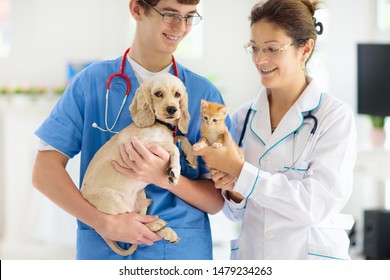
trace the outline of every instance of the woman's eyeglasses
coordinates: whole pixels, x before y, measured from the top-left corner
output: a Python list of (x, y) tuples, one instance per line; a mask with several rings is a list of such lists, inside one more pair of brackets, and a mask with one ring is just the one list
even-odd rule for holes
[(269, 58), (273, 58), (277, 57), (279, 53), (286, 50), (290, 47), (294, 45), (294, 43), (287, 44), (282, 46), (274, 44), (266, 44), (262, 46), (257, 45), (252, 42), (249, 42), (244, 45), (244, 48), (248, 54), (252, 56), (253, 58), (257, 59), (258, 55), (259, 55), (260, 51)]

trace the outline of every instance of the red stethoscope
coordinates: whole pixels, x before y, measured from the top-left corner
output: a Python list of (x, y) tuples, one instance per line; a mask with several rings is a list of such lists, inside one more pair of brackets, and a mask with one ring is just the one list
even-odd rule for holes
[[(106, 84), (105, 107), (105, 123), (106, 129), (99, 127), (95, 121), (92, 125), (93, 128), (96, 128), (103, 132), (109, 132), (115, 134), (119, 133), (113, 130), (115, 127), (120, 116), (129, 94), (131, 89), (131, 84), (130, 80), (128, 76), (124, 74), (124, 69), (126, 61), (127, 56), (131, 48), (128, 48), (123, 55), (121, 63), (120, 72), (112, 74), (108, 79)], [(109, 96), (111, 84), (112, 80), (117, 77), (119, 77), (124, 79), (126, 83), (126, 91), (120, 108), (116, 118), (113, 125), (109, 128), (108, 121), (108, 110)], [(172, 54), (172, 63), (175, 77), (178, 77), (178, 70), (176, 62)]]

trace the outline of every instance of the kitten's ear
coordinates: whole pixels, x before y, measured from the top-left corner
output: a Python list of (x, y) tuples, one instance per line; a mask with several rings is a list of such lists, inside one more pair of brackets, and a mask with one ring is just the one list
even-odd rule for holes
[(201, 108), (203, 109), (207, 107), (208, 107), (208, 102), (206, 100), (202, 99), (201, 100)]
[(229, 109), (229, 107), (227, 106), (222, 107), (220, 110), (219, 108), (219, 112), (223, 114), (225, 118), (227, 116)]

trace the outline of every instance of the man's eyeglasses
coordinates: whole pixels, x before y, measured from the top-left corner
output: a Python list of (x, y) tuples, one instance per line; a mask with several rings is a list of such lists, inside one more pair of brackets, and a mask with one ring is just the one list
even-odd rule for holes
[(251, 42), (249, 42), (244, 45), (244, 48), (248, 54), (252, 56), (256, 60), (258, 56), (260, 51), (269, 58), (273, 58), (277, 57), (279, 53), (286, 50), (290, 47), (294, 45), (294, 43), (287, 44), (282, 46), (274, 44), (268, 44), (261, 46), (261, 47)]
[(174, 25), (178, 24), (179, 23), (184, 19), (187, 26), (192, 26), (196, 25), (200, 23), (202, 19), (202, 15), (201, 17), (196, 11), (196, 15), (191, 15), (183, 16), (179, 14), (175, 13), (162, 13), (152, 6), (145, 1), (141, 0), (144, 3), (154, 10), (159, 14), (162, 16), (162, 21), (169, 24)]

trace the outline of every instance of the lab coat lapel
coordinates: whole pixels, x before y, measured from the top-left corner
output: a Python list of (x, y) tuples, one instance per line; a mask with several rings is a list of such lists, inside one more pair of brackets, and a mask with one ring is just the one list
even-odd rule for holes
[(267, 151), (271, 149), (275, 146), (282, 142), (299, 128), (303, 120), (302, 114), (299, 108), (295, 103), (284, 116), (277, 127), (273, 134), (271, 136), (268, 143), (266, 145), (266, 149)]
[(252, 105), (251, 108), (254, 113), (253, 117), (250, 122), (249, 128), (265, 146), (271, 136), (270, 120), (269, 105), (266, 90), (263, 88)]
[(266, 146), (266, 150), (270, 149), (284, 140), (291, 135), (300, 128), (304, 121), (304, 116), (310, 111), (314, 111), (319, 105), (321, 101), (321, 93), (315, 83), (309, 77), (308, 80), (309, 84), (298, 99), (288, 111), (284, 116), (276, 129), (272, 135), (269, 142)]

